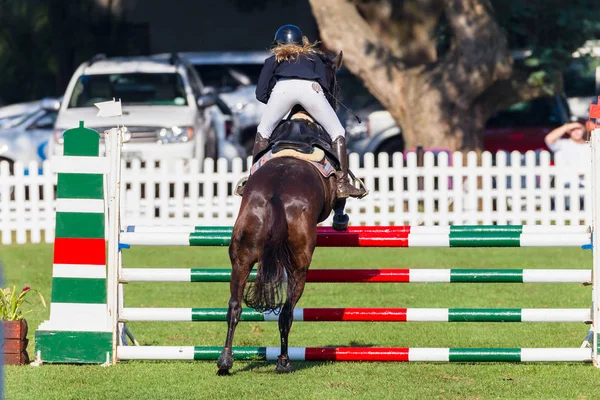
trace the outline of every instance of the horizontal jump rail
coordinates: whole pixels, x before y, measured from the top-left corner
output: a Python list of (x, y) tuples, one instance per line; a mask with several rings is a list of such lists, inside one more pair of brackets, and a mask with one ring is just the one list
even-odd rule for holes
[[(549, 269), (315, 269), (308, 272), (307, 282), (350, 283), (378, 283), (382, 282), (397, 283), (525, 283), (586, 283), (591, 281), (591, 270)], [(120, 282), (229, 282), (231, 277), (231, 269), (194, 268), (190, 269), (174, 268), (123, 268)], [(254, 280), (256, 276), (256, 269), (250, 273), (250, 281)]]
[[(591, 322), (591, 309), (530, 309), (508, 308), (494, 309), (460, 308), (305, 308), (295, 308), (294, 313), (294, 321), (317, 322), (547, 322)], [(187, 321), (204, 322), (227, 321), (227, 308), (124, 308), (118, 320), (125, 322), (134, 321)], [(240, 321), (269, 322), (278, 321), (280, 312), (262, 312), (252, 309), (244, 309), (241, 314)]]
[[(539, 234), (535, 233), (501, 232), (482, 233), (478, 232), (460, 232), (443, 234), (408, 233), (404, 232), (378, 233), (359, 233), (335, 232), (318, 232), (317, 239), (317, 246), (326, 247), (557, 247), (561, 246), (572, 247), (579, 247), (590, 243), (590, 233)], [(128, 245), (164, 246), (226, 246), (230, 244), (231, 233), (216, 233), (194, 232), (190, 233), (134, 232), (123, 232), (121, 236), (121, 242)]]
[[(588, 233), (590, 229), (586, 226), (580, 225), (556, 226), (558, 225), (454, 225), (450, 226), (349, 226), (345, 232), (350, 233), (396, 233), (400, 232), (411, 233), (434, 234), (446, 234), (462, 232), (475, 233), (487, 233), (512, 232), (529, 234)], [(195, 232), (200, 233), (231, 234), (233, 229), (231, 226), (195, 226), (191, 225), (179, 226), (145, 226), (131, 225), (126, 227), (126, 232), (149, 233), (157, 232), (166, 233), (188, 233)], [(319, 233), (326, 233), (339, 232), (330, 227), (317, 227)]]
[[(333, 347), (322, 348), (316, 347), (290, 347), (289, 352), (289, 358), (293, 361), (349, 361), (398, 362), (590, 362), (592, 358), (592, 350), (585, 348), (367, 348)], [(217, 360), (222, 351), (222, 347), (211, 347), (189, 346), (180, 347), (172, 346), (117, 346), (117, 356), (119, 360)], [(234, 360), (260, 360), (275, 361), (280, 353), (280, 347), (232, 347)]]

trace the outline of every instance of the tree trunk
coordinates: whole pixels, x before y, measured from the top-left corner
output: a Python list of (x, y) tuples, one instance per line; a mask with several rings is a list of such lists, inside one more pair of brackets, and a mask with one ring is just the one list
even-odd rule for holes
[(380, 39), (380, 35), (370, 25), (359, 13), (355, 4), (346, 0), (309, 0), (325, 43), (331, 49), (344, 51), (345, 64), (349, 70), (362, 79), (365, 85), (391, 114), (402, 129), (407, 148), (413, 148), (420, 143), (426, 148), (446, 148), (452, 150), (479, 150), (483, 148), (483, 128), (493, 106), (477, 107), (478, 98), (498, 81), (508, 79), (512, 71), (512, 60), (508, 53), (506, 37), (493, 18), (491, 5), (488, 0), (443, 0), (444, 10), (453, 34), (450, 49), (445, 55), (434, 62), (409, 68), (402, 61), (401, 50)]

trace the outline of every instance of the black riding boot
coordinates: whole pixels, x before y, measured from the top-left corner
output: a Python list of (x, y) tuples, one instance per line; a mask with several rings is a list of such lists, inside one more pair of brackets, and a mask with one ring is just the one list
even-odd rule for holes
[(351, 184), (348, 175), (348, 163), (345, 137), (340, 136), (332, 142), (335, 153), (340, 163), (340, 171), (336, 171), (337, 183), (337, 195), (338, 199), (343, 199), (349, 197), (362, 198), (365, 194), (365, 190), (357, 188)]
[(252, 157), (253, 155), (253, 162), (254, 164), (257, 160), (257, 156), (261, 155), (261, 153), (265, 151), (267, 148), (269, 144), (269, 139), (264, 138), (261, 134), (257, 132), (255, 138)]

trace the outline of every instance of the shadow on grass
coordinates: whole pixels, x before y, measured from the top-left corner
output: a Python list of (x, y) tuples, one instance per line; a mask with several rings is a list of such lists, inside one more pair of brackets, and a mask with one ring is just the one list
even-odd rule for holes
[[(237, 372), (245, 372), (274, 373), (276, 362), (274, 361), (251, 361), (246, 363), (243, 368), (231, 370), (233, 375)], [(294, 371), (299, 371), (322, 366), (336, 361), (293, 361)], [(375, 347), (375, 345), (371, 343), (364, 343), (353, 341), (346, 345), (336, 345), (328, 344), (322, 347), (329, 348), (344, 348), (349, 347), (354, 348), (358, 347), (369, 348)]]
[[(252, 361), (247, 363), (244, 367), (239, 369), (235, 369), (235, 364), (231, 374), (234, 375), (238, 372), (251, 372), (269, 374), (277, 374), (275, 370), (276, 366), (276, 361)], [(317, 367), (331, 363), (327, 361), (316, 361), (311, 362), (301, 361), (293, 361), (294, 372)]]

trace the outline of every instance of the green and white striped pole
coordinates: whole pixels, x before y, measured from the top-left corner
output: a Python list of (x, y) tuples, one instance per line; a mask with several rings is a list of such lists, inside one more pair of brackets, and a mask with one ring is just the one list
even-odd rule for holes
[[(309, 347), (289, 347), (289, 359), (293, 361), (331, 361), (342, 362), (346, 361), (377, 362), (555, 362), (589, 362), (591, 358), (591, 349), (579, 348), (395, 348)], [(119, 346), (119, 360), (217, 360), (222, 351), (222, 347), (184, 346)], [(280, 352), (280, 347), (232, 347), (233, 359), (254, 361), (259, 360), (276, 361)]]
[(110, 363), (113, 350), (113, 331), (107, 304), (107, 288), (103, 175), (109, 170), (106, 158), (99, 156), (99, 134), (95, 131), (84, 127), (81, 121), (79, 126), (64, 133), (64, 156), (53, 158), (53, 168), (58, 174), (56, 213), (56, 237), (54, 245), (54, 253), (50, 319), (42, 323), (36, 331), (36, 363), (48, 362), (65, 363)]
[[(295, 322), (472, 322), (578, 322), (587, 323), (591, 322), (591, 312), (589, 308), (542, 309), (528, 308), (524, 309), (514, 308), (484, 309), (478, 308), (294, 308), (293, 318)], [(212, 322), (227, 321), (227, 308), (124, 308), (123, 312), (119, 314), (120, 320), (124, 322), (138, 321), (201, 322)], [(279, 320), (279, 312), (263, 312), (253, 309), (246, 308), (241, 312), (240, 321), (267, 322), (274, 322)]]

